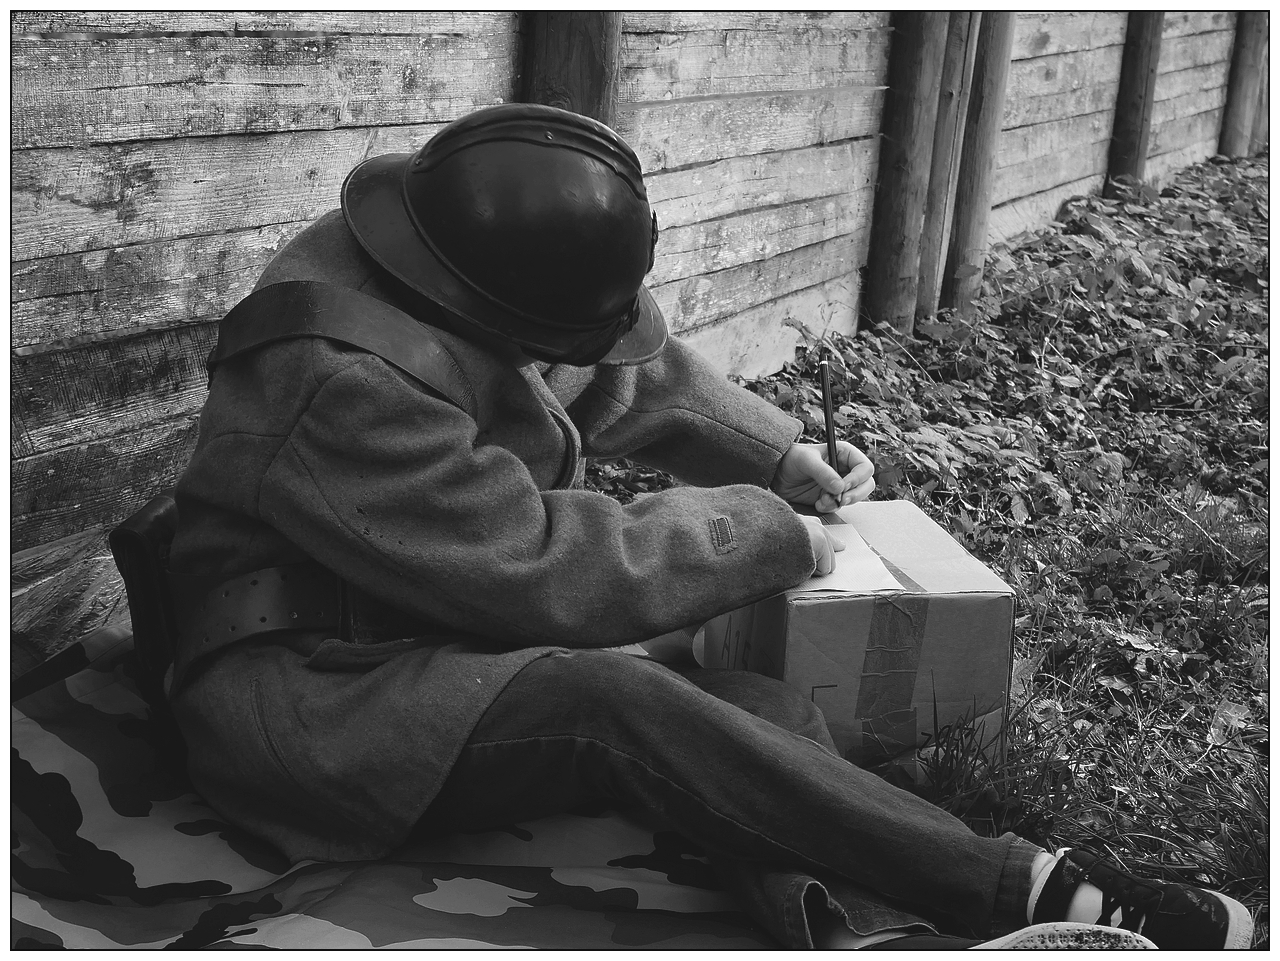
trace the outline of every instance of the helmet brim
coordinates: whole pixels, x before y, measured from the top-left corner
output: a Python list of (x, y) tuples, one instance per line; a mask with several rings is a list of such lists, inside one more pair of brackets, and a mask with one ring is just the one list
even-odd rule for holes
[[(515, 317), (456, 277), (418, 234), (403, 203), (402, 182), (405, 165), (411, 161), (412, 154), (389, 154), (365, 160), (349, 173), (341, 190), (341, 204), (346, 222), (359, 243), (378, 264), (410, 288), (491, 335), (522, 346), (536, 343), (549, 353), (568, 353), (581, 333), (538, 327), (537, 336), (530, 337), (528, 321)], [(668, 334), (664, 318), (648, 289), (642, 285), (638, 293), (638, 320), (597, 363), (634, 366), (652, 359), (663, 350)]]

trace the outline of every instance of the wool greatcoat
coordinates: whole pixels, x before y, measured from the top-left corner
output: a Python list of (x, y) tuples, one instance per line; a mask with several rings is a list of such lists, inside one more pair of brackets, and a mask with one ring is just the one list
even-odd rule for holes
[[(374, 355), (316, 338), (281, 341), (222, 364), (214, 371), (193, 457), (176, 487), (180, 522), (169, 561), (173, 571), (224, 578), (310, 558), (342, 577), (355, 599), (354, 635), (302, 650), (284, 638), (233, 645), (211, 659), (173, 699), (195, 785), (224, 816), (299, 859), (377, 858), (401, 842), (424, 813), (482, 714), (523, 666), (554, 650), (618, 646), (662, 635), (791, 587), (810, 575), (815, 563), (806, 526), (768, 486), (801, 425), (724, 377), (674, 337), (655, 360), (638, 366), (513, 365), (474, 343), (433, 328), (473, 394), (470, 415)], [(258, 284), (309, 279), (349, 287), (396, 305), (396, 293), (334, 210), (306, 229), (275, 257)], [(666, 470), (688, 483), (623, 505), (582, 487), (584, 457), (623, 457)]]

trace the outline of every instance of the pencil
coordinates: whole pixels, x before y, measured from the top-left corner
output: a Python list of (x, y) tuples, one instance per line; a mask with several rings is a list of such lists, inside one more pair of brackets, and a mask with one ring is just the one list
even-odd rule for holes
[(828, 360), (824, 359), (820, 361), (821, 382), (829, 465), (839, 473), (834, 424), (833, 400), (830, 379), (830, 369)]

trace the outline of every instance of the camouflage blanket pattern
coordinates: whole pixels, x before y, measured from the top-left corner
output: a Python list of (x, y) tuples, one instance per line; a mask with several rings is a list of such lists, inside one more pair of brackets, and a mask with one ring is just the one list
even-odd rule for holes
[(402, 849), (392, 858), (374, 862), (288, 864), (271, 848), (227, 824), (192, 791), (175, 759), (171, 731), (145, 706), (132, 679), (131, 646), (127, 635), (106, 635), (81, 660), (89, 665), (15, 702), (12, 713), (12, 948), (197, 948), (211, 946), (256, 946), (280, 948), (463, 947), (622, 948), (748, 948), (772, 945), (769, 938), (718, 888), (702, 855), (678, 835), (654, 830), (611, 809), (553, 817), (483, 834), (445, 837)]

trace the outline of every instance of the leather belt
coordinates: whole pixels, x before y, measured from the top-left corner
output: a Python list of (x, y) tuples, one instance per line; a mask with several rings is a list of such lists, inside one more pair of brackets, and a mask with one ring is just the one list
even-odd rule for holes
[[(284, 631), (314, 632), (337, 638), (343, 634), (343, 584), (337, 575), (313, 562), (302, 563), (266, 568), (224, 581), (204, 593), (203, 599), (186, 610), (178, 610), (180, 628), (171, 691), (176, 692), (193, 664), (232, 644), (265, 634)], [(183, 584), (181, 575), (173, 575), (174, 595), (191, 597), (191, 584)]]

